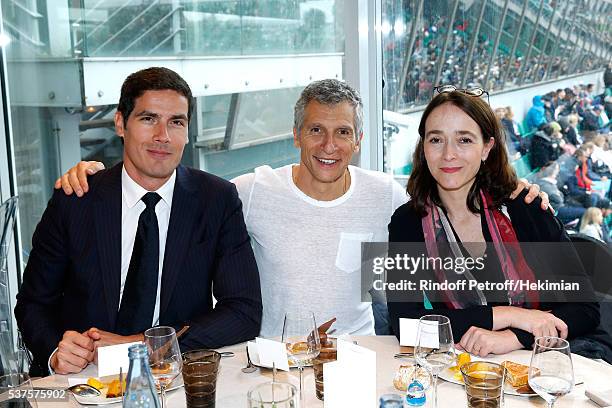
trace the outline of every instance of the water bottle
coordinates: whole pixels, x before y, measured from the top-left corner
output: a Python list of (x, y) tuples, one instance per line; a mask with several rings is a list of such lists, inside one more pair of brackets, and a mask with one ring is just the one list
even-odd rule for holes
[(157, 393), (154, 380), (151, 373), (148, 356), (147, 349), (144, 344), (137, 344), (129, 347), (129, 356), (130, 362), (126, 385), (126, 389), (123, 401), (123, 408), (160, 408), (160, 402)]

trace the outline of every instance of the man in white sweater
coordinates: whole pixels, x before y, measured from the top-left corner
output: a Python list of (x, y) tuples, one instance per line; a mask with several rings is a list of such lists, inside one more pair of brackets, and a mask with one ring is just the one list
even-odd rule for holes
[[(387, 226), (395, 209), (408, 200), (404, 189), (388, 174), (362, 169), (349, 165), (354, 154), (359, 151), (363, 135), (363, 108), (359, 93), (342, 81), (329, 79), (313, 82), (304, 89), (294, 108), (294, 144), (300, 151), (300, 163), (275, 169), (265, 166), (257, 167), (254, 172), (234, 178), (242, 202), (246, 226), (251, 237), (261, 281), (263, 312), (261, 336), (281, 336), (284, 314), (289, 311), (313, 311), (317, 325), (335, 317), (334, 334), (374, 335), (374, 320), (371, 302), (362, 300), (360, 266), (362, 242), (386, 242), (388, 237)], [(104, 166), (99, 162), (80, 162), (56, 182), (56, 188), (62, 187), (67, 194), (82, 195), (88, 176)], [(526, 200), (532, 201), (538, 195), (539, 187), (534, 185)], [(380, 329), (385, 332), (384, 318)], [(521, 183), (518, 193), (526, 186)], [(544, 194), (545, 206), (549, 202)]]
[(363, 116), (361, 99), (357, 92), (344, 82), (331, 79), (313, 82), (305, 88), (296, 104), (294, 112), (294, 144), (300, 151), (300, 163), (275, 169), (263, 165), (253, 172), (233, 179), (241, 198), (246, 225), (251, 237), (261, 279), (263, 310), (261, 334), (265, 336), (281, 335), (284, 312), (296, 309), (313, 311), (317, 322), (324, 322), (336, 316), (335, 333), (374, 334), (374, 319), (370, 302), (362, 302), (361, 295), (360, 254), (362, 242), (387, 240), (387, 226), (395, 209), (407, 200), (405, 190), (387, 174), (348, 166), (354, 154), (358, 152), (363, 135)]

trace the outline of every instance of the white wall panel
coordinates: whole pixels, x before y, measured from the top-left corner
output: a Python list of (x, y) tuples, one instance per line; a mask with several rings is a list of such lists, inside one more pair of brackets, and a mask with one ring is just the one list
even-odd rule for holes
[(175, 71), (187, 81), (191, 88), (194, 96), (206, 96), (304, 86), (315, 80), (327, 78), (342, 78), (342, 54), (332, 54), (271, 56), (259, 57), (254, 56), (227, 58), (185, 58), (129, 59), (88, 58), (83, 61), (83, 80), (85, 100), (86, 104), (91, 106), (116, 104), (119, 98), (120, 90), (119, 86), (130, 73), (152, 66), (163, 66)]

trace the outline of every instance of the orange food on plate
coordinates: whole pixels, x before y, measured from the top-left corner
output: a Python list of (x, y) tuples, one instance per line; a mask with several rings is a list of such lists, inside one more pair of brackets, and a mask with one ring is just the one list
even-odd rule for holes
[(87, 379), (87, 384), (97, 389), (98, 390), (102, 390), (105, 386), (105, 384), (96, 378), (91, 377)]
[(529, 366), (510, 361), (505, 361), (501, 364), (506, 370), (506, 381), (510, 383), (514, 388), (525, 386), (528, 382), (528, 376)]
[(172, 366), (168, 363), (163, 362), (161, 363), (156, 364), (150, 368), (153, 374), (166, 374), (170, 372), (172, 368)]
[(108, 389), (106, 395), (107, 398), (113, 398), (120, 397), (124, 394), (122, 394), (122, 390), (125, 390), (126, 386), (126, 382), (124, 379), (123, 383), (123, 387), (122, 388), (118, 379), (115, 379), (108, 384)]
[(472, 361), (469, 353), (464, 352), (464, 353), (459, 354), (458, 358), (457, 359), (457, 367), (460, 368), (464, 365)]
[(450, 370), (456, 373), (459, 373), (459, 376), (461, 376), (460, 369), (462, 366), (472, 361), (469, 353), (464, 352), (464, 353), (459, 354), (457, 358), (457, 362), (455, 366), (451, 367), (450, 366)]
[(296, 354), (309, 351), (308, 350), (308, 344), (305, 342), (297, 342), (295, 343), (286, 345), (288, 349), (292, 354)]

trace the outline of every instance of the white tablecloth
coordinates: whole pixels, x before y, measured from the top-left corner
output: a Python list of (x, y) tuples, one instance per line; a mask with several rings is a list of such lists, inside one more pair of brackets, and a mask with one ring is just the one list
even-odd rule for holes
[[(216, 404), (217, 408), (235, 408), (246, 407), (246, 392), (253, 386), (270, 380), (272, 376), (271, 370), (260, 370), (250, 374), (242, 373), (240, 369), (246, 365), (245, 344), (223, 348), (222, 351), (234, 351), (237, 356), (222, 359), (218, 378)], [(558, 400), (554, 407), (598, 407), (584, 395), (584, 389), (605, 389), (612, 388), (612, 366), (573, 354), (573, 360), (576, 380), (584, 380), (584, 384), (576, 386), (570, 394)], [(377, 396), (388, 393), (399, 393), (392, 385), (393, 376), (401, 362), (392, 356), (400, 350), (397, 339), (392, 336), (353, 336), (359, 345), (377, 351)], [(449, 407), (456, 408), (467, 406), (464, 387), (439, 380), (439, 408)], [(316, 398), (314, 390), (314, 379), (312, 367), (304, 370), (307, 408), (322, 408), (324, 403)], [(537, 397), (528, 398), (513, 396), (506, 396), (506, 407), (546, 406), (545, 401)], [(519, 350), (503, 356), (495, 356), (486, 359), (500, 362), (507, 359), (528, 365), (531, 353), (526, 350)], [(67, 386), (68, 382), (67, 376), (56, 375), (36, 380), (35, 386), (58, 387)], [(167, 393), (168, 408), (181, 408), (186, 406), (183, 388)], [(290, 373), (278, 372), (278, 381), (289, 381), (299, 388), (298, 371), (293, 369)], [(38, 402), (39, 408), (62, 408), (68, 406), (80, 406), (72, 399), (69, 404), (65, 403)], [(91, 366), (77, 376), (95, 376), (95, 366)], [(377, 404), (364, 402), (363, 408), (378, 408)], [(113, 408), (121, 405), (115, 404), (107, 407)]]

